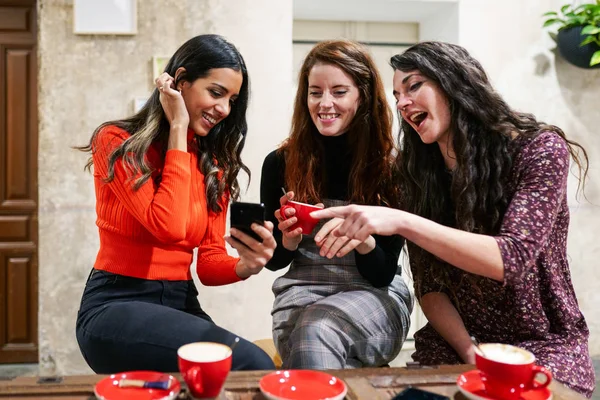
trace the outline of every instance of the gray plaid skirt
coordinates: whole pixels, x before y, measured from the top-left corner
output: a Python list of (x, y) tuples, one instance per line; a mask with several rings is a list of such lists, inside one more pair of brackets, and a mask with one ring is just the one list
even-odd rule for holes
[[(394, 359), (400, 351), (410, 326), (410, 316), (413, 306), (413, 299), (402, 277), (400, 266), (396, 276), (388, 287), (375, 288), (361, 276), (356, 266), (354, 251), (343, 257), (330, 260), (319, 255), (319, 250), (314, 241), (314, 236), (325, 222), (321, 222), (310, 235), (305, 235), (287, 273), (275, 280), (273, 287), (275, 298), (272, 312), (274, 341), (282, 358), (284, 368), (334, 369), (367, 367), (385, 365)], [(342, 205), (347, 203), (328, 199), (326, 206)]]

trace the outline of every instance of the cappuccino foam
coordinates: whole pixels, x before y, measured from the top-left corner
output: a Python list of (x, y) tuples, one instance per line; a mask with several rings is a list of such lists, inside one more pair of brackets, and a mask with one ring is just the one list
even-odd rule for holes
[(195, 342), (180, 347), (177, 352), (178, 356), (186, 360), (193, 362), (213, 362), (220, 361), (229, 357), (232, 353), (231, 348), (225, 345), (209, 342)]
[(480, 347), (483, 353), (484, 358), (501, 363), (512, 364), (526, 364), (534, 362), (535, 358), (532, 353), (514, 346), (503, 344), (481, 344)]

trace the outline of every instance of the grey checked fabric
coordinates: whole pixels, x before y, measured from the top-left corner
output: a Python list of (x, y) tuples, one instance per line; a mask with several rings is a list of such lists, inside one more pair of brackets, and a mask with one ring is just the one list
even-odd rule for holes
[[(391, 285), (385, 288), (375, 288), (361, 276), (355, 265), (355, 256), (352, 252), (342, 258), (328, 259), (319, 255), (319, 250), (314, 241), (314, 236), (325, 222), (321, 222), (310, 235), (305, 235), (299, 247), (299, 255), (293, 261), (287, 273), (277, 279), (273, 286), (275, 300), (272, 312), (274, 341), (283, 361), (283, 368), (339, 369), (386, 365), (398, 355), (409, 329), (413, 300), (399, 270)], [(326, 207), (348, 204), (338, 200), (324, 200)]]

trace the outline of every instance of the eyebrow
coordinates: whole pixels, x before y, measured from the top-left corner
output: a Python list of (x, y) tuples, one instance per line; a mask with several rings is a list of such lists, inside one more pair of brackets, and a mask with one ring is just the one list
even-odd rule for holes
[(220, 84), (215, 82), (212, 82), (212, 84), (220, 88), (226, 92), (230, 92), (229, 91), (227, 88)]
[[(406, 83), (411, 77), (415, 76), (419, 76), (421, 74), (417, 73), (413, 73), (413, 74), (408, 75), (402, 80), (401, 84), (406, 84)], [(393, 95), (394, 96), (396, 97), (401, 93), (394, 89), (392, 93)]]
[(411, 77), (419, 75), (417, 74), (411, 74), (407, 76), (402, 80), (402, 84), (405, 84)]
[[(214, 82), (212, 82), (212, 84), (222, 89), (225, 93), (229, 93), (230, 91), (224, 86), (218, 83)], [(237, 94), (233, 94), (232, 97), (236, 97), (240, 94), (238, 92)]]
[[(352, 85), (347, 85), (339, 84), (341, 85), (336, 85), (332, 87), (333, 89), (342, 87), (345, 88), (350, 88), (351, 86)], [(321, 88), (320, 86), (316, 85), (310, 85), (309, 88)]]

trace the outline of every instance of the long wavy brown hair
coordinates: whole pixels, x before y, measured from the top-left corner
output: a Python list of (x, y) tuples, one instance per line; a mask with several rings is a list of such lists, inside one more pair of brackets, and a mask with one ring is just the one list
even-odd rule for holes
[[(241, 159), (241, 152), (245, 143), (247, 130), (246, 113), (249, 100), (249, 80), (246, 65), (239, 51), (220, 35), (198, 35), (184, 43), (172, 56), (165, 68), (165, 72), (174, 77), (180, 67), (185, 68), (185, 72), (178, 75), (176, 84), (182, 81), (193, 82), (208, 75), (211, 69), (222, 68), (230, 68), (242, 74), (243, 82), (238, 97), (232, 106), (230, 114), (213, 128), (206, 137), (194, 136), (198, 158), (198, 167), (205, 177), (206, 196), (209, 208), (215, 212), (223, 211), (222, 198), (227, 191), (233, 200), (238, 199), (240, 191), (237, 176), (240, 170), (244, 170), (250, 178), (250, 171)], [(108, 164), (107, 182), (114, 180), (114, 166), (116, 162), (122, 162), (132, 177), (138, 176), (133, 183), (133, 187), (137, 190), (150, 178), (153, 171), (145, 156), (152, 143), (159, 143), (162, 149), (162, 154), (166, 153), (170, 127), (159, 99), (159, 91), (155, 88), (149, 99), (139, 112), (126, 119), (105, 122), (95, 129), (87, 146), (74, 147), (85, 152), (93, 152), (96, 137), (103, 128), (109, 125), (115, 125), (132, 135), (110, 154)], [(91, 156), (85, 168), (89, 170), (93, 163)]]
[[(580, 189), (583, 189), (588, 169), (588, 157), (584, 148), (575, 142), (568, 140), (560, 128), (540, 122), (532, 115), (512, 110), (491, 85), (481, 65), (461, 46), (439, 42), (422, 42), (391, 58), (391, 64), (394, 69), (406, 72), (418, 70), (421, 74), (436, 82), (448, 100), (451, 113), (452, 146), (456, 157), (456, 166), (451, 176), (446, 169), (438, 143), (424, 144), (416, 131), (404, 120), (401, 124), (401, 149), (397, 159), (401, 185), (401, 208), (407, 211), (445, 225), (452, 226), (465, 231), (490, 235), (498, 234), (509, 201), (506, 185), (513, 163), (511, 142), (515, 136), (533, 137), (545, 131), (554, 132), (566, 141), (571, 155), (579, 170)], [(421, 284), (426, 273), (442, 287), (455, 294), (464, 282), (456, 282), (451, 279), (452, 267), (414, 244), (409, 244), (410, 260), (417, 298), (421, 298)], [(466, 279), (477, 290), (479, 277), (469, 274)]]
[(295, 200), (312, 203), (320, 202), (326, 179), (324, 168), (324, 149), (319, 140), (319, 133), (311, 118), (307, 104), (308, 96), (308, 79), (311, 69), (318, 64), (326, 64), (338, 67), (352, 78), (360, 93), (359, 104), (356, 114), (348, 128), (348, 143), (352, 153), (352, 166), (349, 178), (349, 201), (361, 204), (390, 204), (394, 202), (396, 192), (391, 182), (395, 142), (392, 132), (393, 115), (386, 98), (381, 78), (373, 61), (366, 48), (359, 43), (347, 40), (332, 40), (318, 43), (307, 55), (300, 70), (296, 95), (290, 136), (282, 145), (278, 151), (284, 152), (286, 168), (285, 176), (286, 188), (295, 192)]

